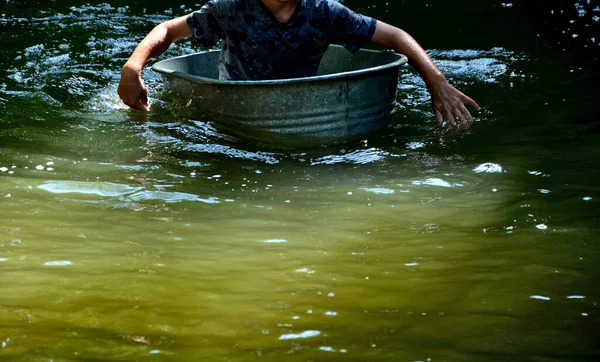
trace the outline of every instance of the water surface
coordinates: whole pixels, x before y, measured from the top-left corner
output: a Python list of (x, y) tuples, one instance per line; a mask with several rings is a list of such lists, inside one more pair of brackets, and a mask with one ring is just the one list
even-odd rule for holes
[[(590, 361), (600, 359), (598, 344), (600, 255), (598, 245), (598, 98), (597, 41), (599, 8), (592, 1), (538, 6), (488, 1), (449, 8), (445, 2), (347, 1), (348, 6), (409, 30), (424, 44), (450, 80), (484, 106), (471, 130), (444, 136), (436, 131), (425, 88), (415, 72), (405, 67), (400, 76), (397, 113), (392, 128), (358, 141), (298, 150), (268, 148), (225, 132), (211, 120), (192, 117), (174, 97), (166, 93), (158, 75), (144, 71), (154, 108), (147, 116), (125, 108), (115, 95), (121, 66), (142, 36), (157, 23), (198, 8), (194, 2), (168, 6), (129, 1), (116, 4), (57, 1), (51, 6), (13, 0), (0, 6), (1, 49), (0, 96), (0, 353), (2, 360), (184, 361), (188, 360), (349, 361)], [(166, 57), (188, 53), (199, 49), (185, 40), (171, 48)]]

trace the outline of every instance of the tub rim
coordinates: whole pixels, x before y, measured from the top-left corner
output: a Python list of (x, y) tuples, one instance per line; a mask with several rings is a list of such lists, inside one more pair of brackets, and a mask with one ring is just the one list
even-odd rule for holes
[[(251, 86), (272, 85), (281, 85), (298, 84), (312, 82), (319, 82), (329, 80), (336, 80), (344, 78), (360, 76), (365, 74), (374, 73), (407, 64), (408, 60), (405, 55), (390, 51), (383, 51), (368, 49), (360, 49), (359, 52), (378, 53), (386, 53), (397, 56), (396, 60), (382, 65), (356, 70), (308, 77), (267, 80), (223, 80), (194, 75), (187, 73), (167, 69), (162, 65), (171, 60), (185, 58), (195, 56), (195, 55), (222, 51), (218, 49), (199, 52), (173, 57), (156, 62), (151, 67), (152, 70), (163, 75), (170, 75), (197, 83), (220, 85), (228, 85), (241, 86), (246, 85)], [(336, 45), (329, 45), (338, 48), (343, 48), (342, 46)]]

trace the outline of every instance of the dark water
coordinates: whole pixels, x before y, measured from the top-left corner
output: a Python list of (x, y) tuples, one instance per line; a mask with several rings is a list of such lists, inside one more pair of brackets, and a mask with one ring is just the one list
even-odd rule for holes
[[(408, 67), (402, 71), (398, 96), (399, 108), (392, 128), (358, 142), (286, 152), (264, 147), (228, 134), (208, 120), (186, 116), (155, 74), (145, 70), (154, 109), (147, 115), (131, 112), (121, 105), (115, 93), (121, 67), (137, 43), (155, 24), (198, 8), (195, 3), (165, 5), (143, 2), (3, 1), (0, 10), (0, 360), (184, 361), (188, 360), (357, 361), (599, 361), (598, 337), (600, 292), (599, 213), (599, 81), (600, 3), (596, 1), (503, 2), (499, 1), (345, 1), (347, 6), (408, 30), (424, 45), (451, 81), (484, 106), (471, 130), (443, 137), (438, 136), (422, 82)], [(167, 57), (200, 49), (186, 40), (170, 48)]]

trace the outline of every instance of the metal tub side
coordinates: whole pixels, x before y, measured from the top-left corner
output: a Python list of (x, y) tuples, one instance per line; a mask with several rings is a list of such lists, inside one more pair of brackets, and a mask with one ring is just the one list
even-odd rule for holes
[(317, 76), (304, 78), (261, 81), (228, 81), (218, 80), (217, 68), (219, 51), (212, 51), (167, 60), (154, 64), (153, 69), (161, 73), (168, 88), (183, 97), (194, 100), (198, 109), (207, 114), (216, 115), (215, 120), (238, 124), (266, 131), (284, 134), (293, 134), (323, 138), (341, 138), (359, 135), (381, 128), (389, 122), (395, 104), (399, 67), (407, 61), (405, 57), (395, 53), (364, 50), (352, 54), (341, 47), (331, 46), (324, 56)]

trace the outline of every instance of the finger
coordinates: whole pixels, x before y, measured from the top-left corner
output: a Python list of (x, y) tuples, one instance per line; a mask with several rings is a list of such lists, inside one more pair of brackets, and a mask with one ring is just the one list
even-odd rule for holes
[(119, 90), (118, 94), (119, 96), (119, 97), (124, 104), (129, 106), (129, 105), (131, 102), (129, 98), (129, 95), (125, 92), (120, 89)]
[(141, 100), (138, 100), (138, 101), (129, 106), (134, 109), (143, 111), (147, 111), (147, 106), (143, 104)]
[(477, 110), (481, 110), (481, 108), (474, 100), (467, 96), (463, 94), (461, 96), (462, 101), (472, 106)]
[(454, 107), (453, 107), (451, 111), (451, 113), (454, 117), (457, 123), (465, 121), (464, 117), (461, 111), (459, 110), (458, 105)]
[[(472, 124), (472, 123), (466, 116), (461, 113), (459, 114), (461, 115), (456, 116), (457, 120), (457, 127), (461, 129), (469, 129)], [(457, 108), (457, 112), (461, 112), (458, 110)]]
[(149, 110), (149, 106), (145, 103), (144, 104), (144, 99), (143, 95), (139, 94), (141, 95), (137, 98), (134, 98), (128, 102), (126, 103), (130, 108), (143, 111), (147, 111)]
[(142, 90), (140, 102), (144, 108), (144, 110), (148, 111), (150, 108), (148, 101), (148, 97), (147, 88), (143, 87)]
[(459, 105), (459, 110), (461, 113), (464, 120), (469, 123), (472, 123), (473, 119), (470, 113), (466, 107), (462, 104)]
[(446, 109), (444, 109), (444, 117), (452, 126), (456, 126), (456, 122), (454, 117), (450, 111)]
[(147, 95), (143, 94), (140, 94), (140, 99), (136, 100), (135, 97), (131, 97), (131, 96), (127, 94), (122, 94), (124, 95), (119, 95), (123, 103), (129, 107), (134, 109), (141, 110), (145, 110), (145, 111), (149, 110), (149, 107), (147, 99)]
[(460, 110), (456, 109), (455, 109), (453, 113), (454, 116), (456, 121), (457, 127), (467, 126), (467, 128), (470, 124), (470, 122), (464, 116)]
[(439, 126), (443, 126), (442, 125), (444, 121), (443, 115), (437, 110), (434, 110), (436, 120), (437, 120)]
[(128, 98), (124, 97), (120, 99), (122, 100), (122, 102), (129, 107), (133, 107), (135, 104), (136, 103)]

